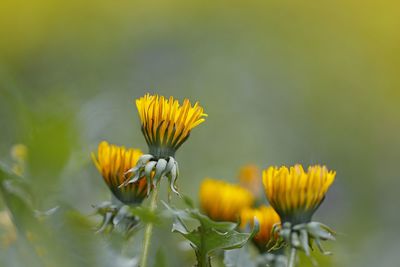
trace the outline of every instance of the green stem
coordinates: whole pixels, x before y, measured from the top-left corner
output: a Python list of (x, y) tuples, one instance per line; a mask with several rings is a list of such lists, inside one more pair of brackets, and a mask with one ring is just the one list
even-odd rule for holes
[[(149, 222), (146, 226), (144, 234), (143, 247), (140, 265), (138, 266), (142, 267), (146, 267), (147, 263), (148, 252), (149, 250), (153, 227), (153, 223)], [(150, 211), (152, 212), (156, 209), (157, 205), (157, 202), (158, 188), (156, 187), (155, 186), (152, 192), (152, 196), (150, 204)]]
[(208, 253), (201, 253), (199, 258), (198, 261), (198, 267), (211, 267), (210, 257), (206, 254)]
[(206, 233), (204, 233), (203, 229), (204, 229), (202, 224), (198, 229), (199, 229), (201, 238), (201, 245), (200, 249), (196, 249), (197, 265), (197, 267), (212, 267), (211, 264), (210, 257), (209, 257), (207, 252), (204, 248), (203, 246), (205, 243), (205, 237)]
[(295, 266), (296, 252), (297, 251), (296, 248), (292, 247), (290, 251), (290, 254), (288, 262), (288, 267), (293, 267)]

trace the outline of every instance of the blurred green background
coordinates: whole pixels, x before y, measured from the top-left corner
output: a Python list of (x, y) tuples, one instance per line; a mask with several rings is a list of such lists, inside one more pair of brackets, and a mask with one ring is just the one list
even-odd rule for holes
[[(16, 143), (26, 144), (29, 151), (27, 171), (31, 186), (34, 206), (43, 211), (58, 205), (60, 209), (46, 223), (54, 230), (39, 245), (19, 232), (15, 240), (0, 249), (0, 266), (129, 266), (133, 245), (124, 245), (117, 236), (103, 237), (92, 233), (92, 205), (107, 199), (110, 193), (90, 160), (90, 154), (102, 139), (112, 143), (146, 149), (133, 100), (147, 92), (200, 101), (209, 115), (207, 121), (194, 130), (177, 155), (181, 168), (181, 176), (178, 182), (182, 192), (197, 199), (198, 186), (205, 175), (236, 182), (238, 169), (245, 163), (254, 163), (264, 168), (272, 164), (324, 164), (337, 171), (337, 178), (315, 218), (330, 225), (340, 233), (337, 241), (329, 247), (335, 254), (321, 262), (321, 266), (399, 266), (400, 233), (398, 229), (400, 214), (397, 209), (400, 181), (397, 168), (400, 157), (400, 30), (399, 2), (395, 1), (197, 1), (14, 1), (3, 0), (0, 4), (0, 161), (10, 164), (9, 150)], [(183, 251), (180, 237), (169, 232), (171, 227), (167, 224), (158, 228), (153, 242), (150, 262), (154, 265), (156, 252), (165, 258), (169, 266), (190, 266), (194, 261), (192, 253)], [(1, 219), (0, 227), (6, 232), (10, 224)], [(140, 245), (140, 234), (129, 242)], [(0, 207), (5, 211), (6, 204), (2, 200)]]

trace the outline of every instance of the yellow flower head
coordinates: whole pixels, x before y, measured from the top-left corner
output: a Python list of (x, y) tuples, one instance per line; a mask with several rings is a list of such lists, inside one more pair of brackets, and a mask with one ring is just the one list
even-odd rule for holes
[(200, 187), (200, 204), (203, 211), (212, 219), (218, 221), (231, 221), (236, 222), (240, 215), (241, 210), (251, 206), (255, 199), (249, 191), (237, 185), (230, 184), (220, 180), (205, 178)]
[(203, 112), (203, 108), (196, 102), (193, 107), (189, 100), (185, 99), (182, 105), (175, 99), (171, 96), (168, 100), (163, 96), (146, 94), (146, 95), (136, 100), (136, 104), (141, 122), (142, 130), (151, 154), (157, 157), (163, 157), (174, 156), (175, 151), (182, 145), (189, 136), (191, 130), (200, 124), (205, 121), (206, 114)]
[(131, 183), (124, 186), (120, 186), (125, 180), (130, 179), (125, 174), (128, 170), (134, 166), (137, 162), (142, 153), (139, 149), (128, 149), (114, 145), (111, 145), (105, 141), (104, 141), (99, 144), (97, 158), (93, 152), (92, 157), (95, 165), (103, 177), (106, 183), (116, 198), (126, 204), (134, 204), (141, 203), (148, 193), (148, 185), (145, 178), (135, 183)]
[(251, 191), (255, 196), (259, 196), (262, 182), (261, 181), (261, 171), (257, 166), (252, 164), (247, 164), (249, 165), (244, 165), (239, 171), (239, 180), (241, 185)]
[(254, 225), (254, 217), (258, 221), (260, 230), (254, 237), (253, 239), (255, 243), (259, 249), (265, 251), (268, 243), (272, 237), (271, 235), (272, 227), (276, 224), (280, 223), (280, 219), (279, 216), (271, 206), (267, 206), (263, 205), (255, 209), (250, 208), (242, 209), (240, 217), (241, 221), (240, 226), (241, 229), (245, 229), (249, 224), (252, 228)]
[(310, 166), (306, 173), (301, 165), (296, 165), (289, 168), (284, 166), (279, 168), (275, 167), (271, 167), (263, 171), (263, 182), (266, 195), (271, 205), (277, 212), (283, 222), (288, 222), (296, 224), (301, 223), (306, 223), (310, 221), (312, 216), (323, 200), (328, 189), (333, 182), (336, 174), (334, 171), (330, 171), (324, 166)]

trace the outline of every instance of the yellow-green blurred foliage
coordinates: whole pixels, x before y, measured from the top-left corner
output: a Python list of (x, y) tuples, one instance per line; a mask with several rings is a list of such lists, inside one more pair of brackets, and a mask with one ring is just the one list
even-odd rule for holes
[[(182, 193), (196, 196), (201, 179), (206, 176), (221, 177), (233, 182), (241, 165), (253, 162), (263, 168), (273, 164), (324, 164), (337, 171), (337, 178), (316, 216), (318, 220), (328, 224), (339, 232), (338, 241), (329, 246), (335, 255), (322, 261), (323, 266), (396, 266), (400, 237), (397, 227), (400, 221), (396, 206), (400, 181), (397, 168), (400, 148), (400, 3), (396, 1), (82, 1), (34, 1), (2, 0), (0, 6), (0, 160), (10, 163), (9, 150), (16, 143), (26, 144), (29, 152), (26, 173), (32, 186), (33, 206), (43, 210), (59, 205), (62, 209), (51, 219), (62, 240), (62, 246), (48, 261), (55, 263), (60, 255), (70, 255), (71, 266), (111, 266), (103, 258), (122, 253), (118, 250), (105, 253), (108, 247), (99, 236), (93, 236), (85, 216), (92, 212), (91, 205), (107, 199), (109, 192), (90, 160), (90, 154), (101, 140), (146, 150), (133, 100), (147, 92), (152, 92), (200, 101), (209, 117), (206, 122), (196, 129), (177, 154), (181, 169), (181, 176), (178, 182)], [(193, 264), (193, 255), (180, 250), (177, 241), (183, 240), (172, 234), (167, 226), (157, 233), (158, 242), (153, 242), (151, 255), (155, 255), (159, 244), (169, 244), (167, 261), (170, 266)], [(0, 252), (0, 266), (26, 266), (19, 255), (30, 249), (16, 245), (23, 237), (17, 234), (17, 240)]]

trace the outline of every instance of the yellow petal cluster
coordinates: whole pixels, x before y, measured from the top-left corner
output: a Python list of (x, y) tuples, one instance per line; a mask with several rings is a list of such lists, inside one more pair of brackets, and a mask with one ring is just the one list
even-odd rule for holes
[(324, 166), (315, 165), (308, 168), (306, 173), (300, 164), (288, 168), (284, 166), (280, 167), (271, 167), (263, 171), (263, 182), (266, 195), (270, 203), (279, 214), (283, 222), (287, 221), (299, 223), (308, 222), (315, 211), (319, 206), (323, 200), (328, 189), (333, 182), (336, 174), (334, 171), (330, 171)]
[(259, 224), (259, 232), (255, 235), (253, 239), (256, 244), (260, 249), (264, 251), (266, 250), (266, 246), (272, 237), (271, 234), (272, 227), (276, 224), (280, 223), (280, 219), (279, 216), (271, 206), (263, 205), (257, 208), (246, 208), (241, 211), (240, 220), (240, 228), (245, 229), (249, 224), (252, 228), (254, 225), (254, 219), (255, 217)]
[(218, 221), (229, 221), (236, 222), (240, 215), (242, 209), (252, 206), (254, 199), (253, 195), (247, 190), (237, 185), (230, 184), (223, 181), (209, 178), (205, 178), (200, 187), (200, 204), (203, 211), (212, 219)]
[(92, 158), (94, 163), (104, 179), (106, 183), (115, 196), (122, 202), (126, 204), (140, 203), (146, 196), (147, 192), (147, 184), (146, 179), (142, 179), (136, 183), (132, 183), (125, 186), (119, 186), (126, 180), (130, 178), (125, 176), (125, 174), (129, 169), (136, 165), (137, 161), (143, 153), (138, 149), (126, 149), (125, 147), (121, 146), (112, 145), (105, 141), (102, 141), (98, 146), (97, 159), (94, 153), (92, 153)]
[(175, 100), (172, 96), (168, 99), (162, 96), (147, 94), (136, 100), (136, 104), (141, 122), (143, 134), (144, 134), (146, 141), (150, 148), (155, 147), (166, 147), (175, 150), (188, 138), (191, 130), (203, 122), (207, 116), (204, 112), (202, 107), (197, 102), (192, 106), (189, 100), (186, 98), (181, 106), (176, 98)]

